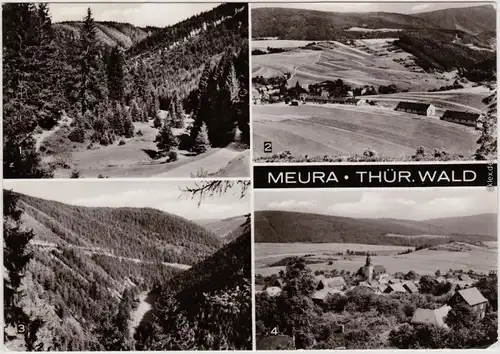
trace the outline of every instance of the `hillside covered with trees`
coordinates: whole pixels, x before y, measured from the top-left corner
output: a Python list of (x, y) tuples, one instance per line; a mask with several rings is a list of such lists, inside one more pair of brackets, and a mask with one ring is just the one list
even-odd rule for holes
[[(325, 243), (389, 244), (411, 246), (420, 246), (426, 244), (447, 242), (451, 239), (458, 241), (491, 241), (496, 239), (496, 220), (493, 214), (482, 215), (458, 218), (435, 219), (427, 221), (418, 221), (390, 219), (366, 219), (342, 217), (330, 215), (283, 211), (265, 210), (255, 212), (255, 242), (279, 243), (300, 242)], [(459, 228), (451, 226), (457, 219), (461, 222), (478, 226), (472, 233), (471, 228)], [(442, 239), (421, 238), (417, 235), (437, 235), (450, 236), (450, 239)], [(386, 234), (395, 234), (415, 237), (387, 237)]]
[[(151, 128), (157, 129), (155, 159), (166, 158), (166, 162), (177, 161), (177, 147), (196, 155), (202, 153), (211, 147), (223, 147), (232, 142), (239, 131), (239, 141), (244, 145), (249, 145), (248, 70), (248, 9), (246, 4), (223, 4), (208, 12), (200, 14), (178, 24), (161, 29), (149, 28), (143, 29), (111, 22), (96, 23), (90, 7), (81, 22), (52, 24), (47, 4), (23, 4), (3, 5), (3, 41), (4, 165), (4, 175), (9, 178), (51, 178), (55, 169), (72, 169), (71, 153), (75, 151), (96, 150), (109, 145), (124, 145), (128, 139), (142, 136), (143, 132), (135, 128), (137, 122), (151, 123)], [(50, 136), (40, 142), (34, 137), (50, 130)], [(175, 129), (182, 131), (182, 138), (173, 133)]]

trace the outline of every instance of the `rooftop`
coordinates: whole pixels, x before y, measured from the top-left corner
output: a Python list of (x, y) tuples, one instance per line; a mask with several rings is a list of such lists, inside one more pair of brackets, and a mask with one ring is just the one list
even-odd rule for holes
[(461, 290), (460, 289), (457, 293), (466, 301), (469, 306), (474, 306), (482, 303), (487, 302), (487, 300), (481, 293), (477, 288), (473, 287), (474, 288), (469, 288)]

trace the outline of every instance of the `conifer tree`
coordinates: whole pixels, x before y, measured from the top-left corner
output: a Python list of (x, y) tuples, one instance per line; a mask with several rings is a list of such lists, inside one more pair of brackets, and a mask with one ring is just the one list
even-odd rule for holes
[(178, 142), (177, 138), (173, 134), (171, 125), (167, 119), (163, 124), (157, 136), (156, 137), (155, 142), (159, 151), (161, 155), (165, 155), (173, 149), (178, 146)]
[(131, 102), (130, 109), (132, 121), (142, 121), (143, 119), (143, 113), (140, 108), (139, 105), (135, 99), (134, 98)]
[(203, 123), (195, 139), (193, 148), (193, 152), (200, 154), (205, 152), (210, 148), (210, 144), (208, 136), (208, 131), (205, 123)]
[(102, 60), (100, 58), (100, 51), (98, 45), (95, 22), (92, 16), (92, 11), (88, 7), (86, 16), (84, 19), (83, 24), (80, 30), (80, 50), (81, 52), (79, 60), (80, 64), (80, 81), (79, 100), (82, 114), (89, 110), (93, 111), (98, 102), (104, 99), (107, 95), (107, 87), (105, 85), (106, 81), (103, 76)]
[(131, 115), (131, 110), (126, 108), (125, 107), (125, 111), (123, 123), (123, 135), (128, 138), (130, 138), (134, 136), (134, 127)]
[(125, 74), (124, 73), (124, 59), (122, 51), (116, 46), (111, 50), (107, 64), (108, 88), (108, 97), (113, 100), (117, 100), (122, 101), (124, 97)]

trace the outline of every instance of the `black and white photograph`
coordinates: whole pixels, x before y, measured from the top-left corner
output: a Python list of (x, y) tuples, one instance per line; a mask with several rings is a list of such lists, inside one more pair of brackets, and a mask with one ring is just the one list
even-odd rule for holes
[(3, 170), (4, 178), (84, 178), (165, 177), (170, 178), (229, 177), (244, 178), (250, 176), (249, 40), (247, 3), (111, 3), (10, 3), (2, 5), (3, 37)]
[(303, 189), (254, 191), (254, 241), (256, 346), (258, 350), (299, 349), (451, 349), (487, 348), (497, 342), (498, 328), (498, 297), (497, 276), (498, 260), (497, 237), (497, 193), (483, 187), (437, 188), (336, 189), (324, 190)]
[(141, 181), (8, 180), (3, 182), (4, 344), (9, 351), (122, 351), (252, 350), (252, 336), (251, 231), (249, 181)]
[(496, 4), (492, 2), (449, 2), (438, 2), (264, 3), (251, 3), (251, 35), (253, 160), (259, 163), (282, 162), (336, 162), (496, 160), (496, 49)]

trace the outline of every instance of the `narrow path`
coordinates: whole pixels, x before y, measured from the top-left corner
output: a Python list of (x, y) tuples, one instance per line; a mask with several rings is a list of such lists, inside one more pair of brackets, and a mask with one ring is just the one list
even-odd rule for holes
[(35, 140), (36, 150), (39, 151), (42, 142), (46, 139), (54, 134), (59, 130), (60, 130), (63, 124), (67, 124), (68, 126), (72, 123), (73, 119), (66, 116), (64, 116), (59, 120), (57, 124), (53, 129), (49, 130), (45, 130), (41, 133), (37, 134), (34, 134), (33, 137)]
[(153, 177), (197, 177), (197, 175), (211, 174), (219, 171), (220, 169), (225, 167), (231, 161), (245, 152), (228, 147), (216, 149), (218, 150), (204, 158), (186, 163), (169, 171), (154, 175)]
[(137, 308), (131, 312), (130, 317), (129, 328), (130, 338), (134, 338), (136, 330), (140, 324), (146, 313), (152, 309), (152, 304), (147, 301), (149, 293), (147, 290), (139, 294), (139, 304)]

